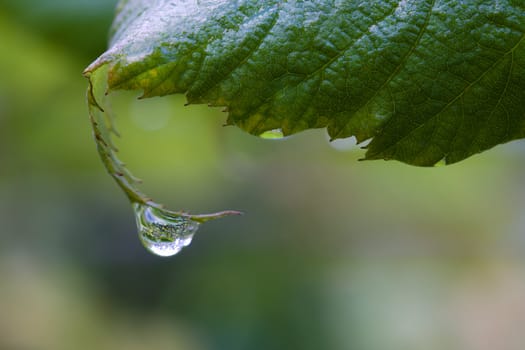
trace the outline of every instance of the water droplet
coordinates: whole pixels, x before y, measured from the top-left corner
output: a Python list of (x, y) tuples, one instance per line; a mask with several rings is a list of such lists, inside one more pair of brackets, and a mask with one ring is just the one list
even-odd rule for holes
[(140, 240), (147, 250), (156, 255), (166, 257), (175, 255), (183, 248), (190, 244), (195, 233), (198, 229), (199, 223), (194, 221), (189, 218), (171, 213), (162, 209), (138, 203), (133, 204), (136, 217)]
[(279, 129), (275, 129), (266, 131), (259, 135), (260, 138), (267, 139), (282, 139), (284, 138), (284, 134), (282, 130), (283, 129), (277, 128)]

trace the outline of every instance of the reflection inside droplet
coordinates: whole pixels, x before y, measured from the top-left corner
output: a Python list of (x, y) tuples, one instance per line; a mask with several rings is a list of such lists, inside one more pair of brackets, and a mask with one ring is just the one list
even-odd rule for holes
[(282, 130), (283, 129), (278, 128), (280, 129), (275, 129), (266, 131), (259, 135), (260, 138), (267, 139), (282, 139), (284, 138), (284, 134)]
[(195, 233), (198, 229), (199, 223), (192, 220), (184, 216), (177, 215), (158, 208), (143, 204), (135, 203), (133, 205), (136, 217), (140, 240), (147, 250), (156, 255), (166, 257), (175, 255), (183, 248), (190, 244)]

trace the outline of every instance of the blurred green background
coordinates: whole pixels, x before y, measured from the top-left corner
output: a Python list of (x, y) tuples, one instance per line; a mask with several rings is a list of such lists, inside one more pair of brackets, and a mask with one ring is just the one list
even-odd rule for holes
[(121, 157), (144, 182), (144, 190), (173, 209), (185, 209), (196, 213), (227, 209), (242, 209), (247, 215), (205, 224), (189, 248), (169, 260), (150, 255), (139, 243), (130, 206), (113, 181), (105, 173), (92, 140), (85, 101), (86, 82), (80, 72), (104, 50), (115, 1), (3, 0), (0, 6), (0, 350), (123, 349), (233, 350), (240, 349), (311, 349), (408, 350), (412, 349), (511, 350), (525, 348), (525, 193), (525, 148), (522, 141), (502, 146), (453, 166), (423, 169), (392, 162), (356, 162), (363, 153), (344, 140), (329, 144), (324, 130), (314, 130), (283, 140), (261, 140), (231, 127), (223, 128), (225, 113), (199, 106), (183, 107), (182, 96), (139, 101), (122, 92), (115, 96), (119, 117)]

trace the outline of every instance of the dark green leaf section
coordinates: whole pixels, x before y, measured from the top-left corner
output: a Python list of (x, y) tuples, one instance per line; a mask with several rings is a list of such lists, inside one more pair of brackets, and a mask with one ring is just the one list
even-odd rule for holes
[(280, 127), (286, 135), (312, 128), (326, 127), (332, 139), (354, 136), (360, 141), (372, 138), (365, 159), (395, 159), (411, 164), (429, 166), (441, 161), (453, 163), (501, 143), (525, 136), (525, 3), (521, 0), (425, 0), (247, 1), (205, 0), (162, 1), (129, 0), (121, 2), (114, 24), (110, 49), (87, 69), (88, 74), (104, 64), (109, 64), (108, 89), (141, 89), (145, 98), (185, 92), (189, 103), (205, 103), (215, 106), (226, 106), (229, 122), (255, 135)]

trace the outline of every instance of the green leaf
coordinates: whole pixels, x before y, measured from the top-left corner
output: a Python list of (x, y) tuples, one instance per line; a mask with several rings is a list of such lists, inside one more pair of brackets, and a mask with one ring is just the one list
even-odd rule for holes
[(228, 122), (256, 135), (280, 127), (286, 136), (306, 129), (326, 127), (332, 138), (356, 137), (359, 142), (371, 139), (365, 159), (395, 159), (411, 164), (429, 166), (441, 161), (453, 163), (501, 143), (524, 137), (525, 107), (525, 2), (521, 0), (407, 0), (393, 1), (383, 0), (361, 1), (354, 0), (276, 1), (185, 0), (177, 1), (128, 0), (120, 2), (113, 28), (110, 49), (85, 70), (88, 76), (102, 66), (108, 65), (108, 90), (141, 89), (144, 97), (184, 93), (189, 103), (206, 103), (213, 106), (225, 106), (228, 112)]

